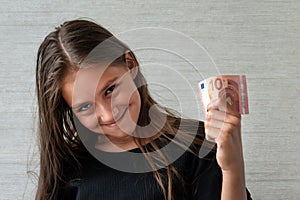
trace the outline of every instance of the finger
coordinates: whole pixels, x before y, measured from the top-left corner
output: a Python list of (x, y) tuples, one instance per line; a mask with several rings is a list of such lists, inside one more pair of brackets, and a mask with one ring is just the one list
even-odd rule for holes
[(205, 137), (206, 140), (214, 143), (217, 143), (216, 139), (213, 138), (208, 135)]
[(210, 110), (218, 110), (219, 109), (218, 105), (218, 101), (217, 103), (218, 99), (214, 99), (212, 100), (211, 100), (207, 106), (207, 110), (209, 111)]
[(225, 98), (219, 98), (215, 100), (213, 100), (209, 103), (207, 107), (207, 111), (216, 110), (222, 111), (236, 116), (239, 117), (240, 115), (240, 114), (234, 107), (234, 105), (233, 105), (228, 102), (227, 102)]
[(218, 120), (213, 118), (209, 120), (207, 120), (205, 121), (207, 128), (213, 127), (211, 128), (217, 128), (219, 129), (223, 127), (224, 121), (222, 120)]
[(218, 137), (220, 133), (220, 129), (212, 127), (208, 127), (210, 128), (206, 128), (205, 131), (205, 136), (207, 140), (215, 142)]
[(224, 134), (233, 134), (236, 128), (237, 130), (239, 127), (238, 125), (229, 123), (226, 123), (222, 121), (216, 120), (210, 120), (212, 121), (207, 121), (205, 122), (206, 126), (205, 126), (207, 130), (214, 129), (218, 129), (220, 133), (221, 132), (224, 132)]
[(241, 115), (237, 109), (236, 110), (235, 105), (231, 104), (228, 102), (227, 103), (227, 113), (229, 113), (238, 117), (241, 117)]
[(239, 124), (241, 120), (241, 116), (240, 115), (225, 113), (222, 111), (214, 110), (212, 110), (208, 112), (206, 116), (206, 121), (215, 120), (221, 121), (225, 123), (229, 123), (232, 124), (237, 125)]
[[(224, 134), (227, 134), (232, 135), (230, 134), (235, 134), (236, 131), (240, 132), (240, 121), (237, 117), (236, 120), (237, 121), (229, 120), (228, 119), (228, 118), (229, 117), (225, 118), (225, 121), (222, 120), (217, 120), (213, 118), (210, 119), (205, 121), (205, 129), (210, 136), (210, 132), (211, 130), (213, 135), (216, 128), (218, 131), (218, 135), (221, 131), (223, 135)], [(226, 120), (228, 120), (228, 121), (227, 123)]]
[(219, 138), (224, 138), (222, 139), (229, 138), (240, 138), (238, 139), (242, 138), (239, 136), (241, 136), (240, 127), (237, 127), (233, 125), (228, 123), (224, 123), (224, 124), (220, 130), (220, 133)]
[(214, 109), (215, 110), (226, 111), (227, 109), (226, 103), (226, 99), (222, 98), (218, 98), (213, 100), (208, 104), (207, 109), (210, 110)]

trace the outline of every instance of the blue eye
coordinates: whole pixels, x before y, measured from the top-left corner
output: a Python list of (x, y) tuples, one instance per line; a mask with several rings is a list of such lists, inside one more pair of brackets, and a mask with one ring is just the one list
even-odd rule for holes
[(85, 103), (87, 104), (83, 104), (78, 110), (78, 112), (80, 112), (88, 110), (92, 105), (91, 103)]
[(106, 90), (105, 92), (105, 96), (106, 96), (112, 92), (113, 92), (113, 90), (117, 87), (116, 83), (115, 85), (113, 85)]

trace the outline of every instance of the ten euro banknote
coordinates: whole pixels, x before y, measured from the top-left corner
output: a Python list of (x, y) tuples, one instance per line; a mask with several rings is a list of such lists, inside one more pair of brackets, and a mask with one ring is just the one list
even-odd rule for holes
[(218, 98), (225, 98), (228, 103), (233, 106), (233, 108), (241, 114), (249, 114), (248, 101), (247, 87), (246, 82), (246, 75), (223, 75), (219, 76), (211, 77), (202, 81), (198, 83), (198, 87), (202, 103), (204, 113), (208, 112), (207, 111), (207, 106), (209, 103), (211, 101)]

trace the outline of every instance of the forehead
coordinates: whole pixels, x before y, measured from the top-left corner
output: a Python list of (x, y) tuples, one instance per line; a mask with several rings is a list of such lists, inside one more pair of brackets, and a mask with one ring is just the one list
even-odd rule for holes
[(112, 65), (105, 67), (100, 66), (96, 65), (91, 65), (88, 67), (81, 68), (71, 71), (67, 72), (67, 73), (64, 77), (62, 82), (62, 86), (64, 84), (77, 82), (83, 80), (87, 81), (90, 80), (96, 80), (101, 81), (111, 77), (112, 76), (117, 75), (121, 75), (128, 71), (129, 70), (126, 66), (120, 65)]

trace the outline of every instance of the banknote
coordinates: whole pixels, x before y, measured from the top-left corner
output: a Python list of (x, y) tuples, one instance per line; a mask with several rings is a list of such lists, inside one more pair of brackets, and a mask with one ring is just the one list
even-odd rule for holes
[(198, 83), (198, 87), (202, 103), (202, 107), (205, 115), (207, 111), (207, 106), (210, 101), (219, 98), (223, 98), (237, 111), (241, 114), (249, 114), (248, 100), (248, 96), (246, 80), (246, 75), (220, 75), (222, 76), (217, 76), (206, 79)]

